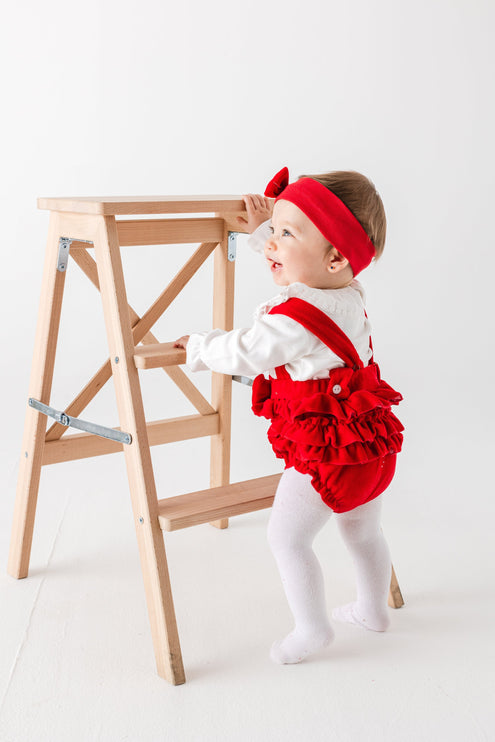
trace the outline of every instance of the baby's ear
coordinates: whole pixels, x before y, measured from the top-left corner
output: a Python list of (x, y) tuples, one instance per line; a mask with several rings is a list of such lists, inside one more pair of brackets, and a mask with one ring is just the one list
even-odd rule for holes
[(327, 264), (327, 269), (334, 274), (345, 268), (349, 265), (348, 259), (343, 256), (335, 247), (331, 246), (328, 253)]

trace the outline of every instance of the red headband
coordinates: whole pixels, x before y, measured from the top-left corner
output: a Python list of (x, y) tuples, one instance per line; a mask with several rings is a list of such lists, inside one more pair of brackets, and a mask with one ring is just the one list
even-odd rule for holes
[(307, 177), (301, 178), (290, 185), (288, 169), (284, 166), (267, 185), (264, 196), (275, 197), (275, 201), (281, 199), (289, 201), (301, 209), (322, 234), (349, 262), (355, 276), (369, 265), (375, 254), (375, 249), (372, 242), (360, 223), (340, 199), (331, 191), (317, 181)]

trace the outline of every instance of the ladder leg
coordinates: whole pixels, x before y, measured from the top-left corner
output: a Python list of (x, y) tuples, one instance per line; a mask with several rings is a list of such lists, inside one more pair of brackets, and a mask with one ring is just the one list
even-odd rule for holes
[[(26, 413), (10, 547), (8, 565), (8, 573), (15, 578), (25, 578), (28, 573), (42, 461), (46, 423), (46, 416), (28, 406)], [(29, 396), (49, 405), (65, 279), (65, 272), (57, 271), (59, 234), (59, 221), (57, 213), (51, 212), (49, 230), (42, 286), (29, 391)]]
[[(210, 462), (210, 487), (229, 485), (230, 472), (232, 378), (226, 375), (214, 373), (212, 377), (212, 406), (219, 412), (220, 420), (220, 434), (211, 437)], [(228, 233), (226, 225), (224, 231), (224, 237), (215, 250), (214, 259), (213, 318), (213, 327), (227, 330), (231, 330), (233, 326), (234, 302), (234, 279), (235, 261), (228, 261)], [(223, 529), (228, 527), (228, 518), (210, 523), (215, 527)]]
[(400, 589), (393, 565), (392, 566), (391, 582), (388, 599), (388, 605), (393, 608), (399, 608), (403, 606), (404, 602)]
[(133, 443), (124, 446), (131, 498), (158, 674), (175, 685), (184, 683), (185, 679), (163, 537), (159, 524), (157, 498), (138, 373), (133, 361), (134, 349), (116, 225), (114, 217), (99, 217), (95, 247), (98, 272), (118, 407), (121, 429), (131, 434)]

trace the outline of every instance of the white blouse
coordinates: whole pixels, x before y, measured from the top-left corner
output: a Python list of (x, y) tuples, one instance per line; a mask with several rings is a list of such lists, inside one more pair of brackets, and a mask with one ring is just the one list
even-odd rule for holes
[[(343, 366), (344, 362), (320, 340), (296, 321), (283, 315), (269, 315), (270, 309), (294, 297), (305, 300), (324, 312), (341, 328), (354, 345), (365, 366), (372, 354), (370, 347), (370, 324), (365, 315), (365, 298), (363, 288), (357, 280), (353, 280), (349, 286), (339, 289), (313, 289), (301, 283), (293, 283), (283, 288), (279, 294), (256, 308), (251, 327), (227, 331), (216, 329), (211, 331), (191, 334), (187, 346), (187, 365), (193, 371), (210, 369), (216, 372), (235, 375), (254, 376), (261, 374), (274, 377), (276, 366), (284, 365), (293, 380), (300, 380), (326, 378), (330, 369)], [(262, 252), (264, 243), (270, 234), (270, 220), (260, 225), (247, 242), (255, 251)]]

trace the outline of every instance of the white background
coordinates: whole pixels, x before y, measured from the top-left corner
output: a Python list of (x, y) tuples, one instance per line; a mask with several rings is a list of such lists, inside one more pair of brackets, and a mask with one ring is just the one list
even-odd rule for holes
[[(0, 274), (2, 427), (0, 451), (2, 478), (0, 557), (6, 562), (49, 214), (36, 209), (37, 196), (259, 193), (277, 170), (287, 164), (293, 177), (336, 169), (357, 169), (374, 180), (388, 211), (388, 239), (382, 260), (363, 274), (376, 355), (384, 377), (405, 395), (399, 414), (406, 427), (406, 438), (384, 519), (404, 592), (417, 601), (418, 621), (408, 628), (417, 637), (429, 622), (421, 591), (429, 584), (428, 611), (456, 596), (475, 629), (475, 611), (484, 611), (493, 551), (490, 535), (494, 512), (492, 466), (493, 372), (494, 164), (493, 29), (495, 9), (488, 0), (421, 0), (413, 4), (387, 0), (238, 2), (222, 0), (180, 2), (89, 0), (83, 4), (49, 0), (8, 5), (0, 30), (2, 116), (0, 124), (2, 270)], [(16, 727), (29, 661), (22, 671), (19, 659), (30, 645), (23, 627), (31, 625), (60, 536), (59, 523), (86, 497), (100, 490), (122, 509), (122, 521), (130, 516), (123, 461), (114, 457), (44, 469), (33, 555), (37, 593), (20, 606), (18, 583), (2, 577), (7, 619), (1, 632), (5, 673), (0, 707), (10, 739), (26, 739), (42, 720), (49, 739), (63, 738), (65, 712), (56, 713), (62, 690), (54, 690), (49, 705), (33, 706), (32, 727)], [(61, 410), (105, 359), (106, 344), (98, 295), (72, 262), (68, 274), (51, 405)], [(142, 314), (193, 248), (165, 247), (123, 250), (130, 303)], [(280, 471), (264, 437), (264, 424), (250, 416), (248, 389), (234, 388), (232, 481)], [(160, 497), (208, 486), (208, 443), (198, 441), (152, 451)], [(162, 341), (211, 326), (211, 269), (206, 266), (156, 329)], [(236, 290), (236, 323), (248, 324), (255, 305), (275, 293), (261, 260), (239, 239)], [(150, 419), (190, 413), (159, 370), (143, 379), (145, 406)], [(108, 425), (118, 424), (111, 385), (81, 416)], [(165, 739), (223, 739), (227, 732), (213, 722), (202, 735), (194, 725)], [(492, 721), (481, 703), (466, 739), (484, 739)], [(481, 685), (467, 683), (474, 697), (482, 697), (486, 657), (480, 655), (471, 671)], [(102, 727), (86, 729), (81, 739), (126, 739)], [(39, 671), (57, 672), (47, 655), (39, 654)], [(162, 739), (152, 734), (130, 732), (128, 739)], [(91, 538), (105, 542), (105, 519)], [(208, 374), (199, 374), (195, 381), (208, 393)], [(343, 718), (339, 739), (351, 739)], [(427, 723), (414, 739), (429, 739)], [(451, 637), (452, 654), (464, 639)], [(142, 665), (154, 673), (151, 654)]]

